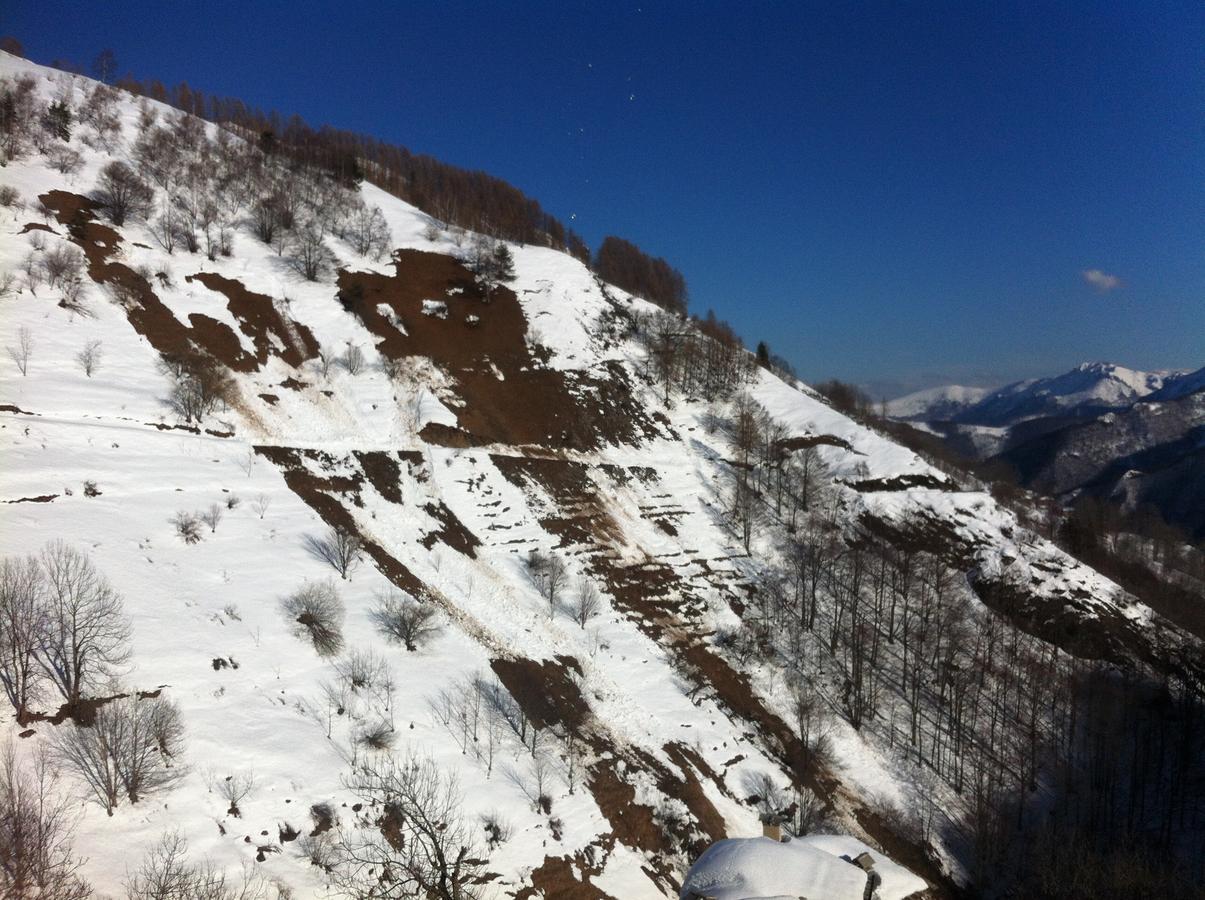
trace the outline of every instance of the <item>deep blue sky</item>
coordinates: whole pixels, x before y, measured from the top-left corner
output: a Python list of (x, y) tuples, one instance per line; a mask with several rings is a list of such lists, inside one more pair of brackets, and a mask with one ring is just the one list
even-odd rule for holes
[(695, 312), (713, 308), (751, 341), (764, 338), (810, 379), (836, 376), (872, 385), (877, 395), (948, 380), (990, 382), (1061, 371), (1085, 359), (1106, 359), (1141, 368), (1205, 366), (1205, 4), (1133, 2), (1092, 4), (910, 3), (855, 4), (577, 3), (78, 3), (6, 1), (0, 31), (17, 36), (37, 62), (62, 57), (87, 65), (100, 48), (113, 47), (123, 72), (199, 88), (377, 136), (511, 180), (596, 244), (605, 233), (619, 234), (672, 261), (687, 277)]

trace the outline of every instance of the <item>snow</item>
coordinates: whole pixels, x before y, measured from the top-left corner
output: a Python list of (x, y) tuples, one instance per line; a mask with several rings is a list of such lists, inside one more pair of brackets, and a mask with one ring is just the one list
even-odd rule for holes
[(1174, 383), (1177, 373), (1142, 372), (1114, 364), (1097, 362), (1082, 364), (1070, 371), (1054, 377), (1016, 382), (989, 394), (957, 416), (959, 421), (992, 425), (1007, 425), (1039, 416), (1086, 407), (1126, 406), (1159, 390), (1167, 380)]
[(904, 419), (947, 419), (953, 412), (972, 405), (980, 400), (989, 393), (989, 389), (957, 385), (947, 385), (918, 391), (887, 402), (887, 414), (893, 418)]
[(714, 844), (699, 858), (686, 877), (680, 895), (683, 900), (706, 897), (716, 900), (764, 900), (805, 897), (809, 900), (863, 900), (868, 874), (850, 861), (868, 850), (874, 858), (874, 868), (883, 879), (877, 893), (881, 900), (900, 900), (926, 888), (924, 881), (854, 838), (837, 835), (817, 835), (780, 842), (764, 837), (722, 840)]

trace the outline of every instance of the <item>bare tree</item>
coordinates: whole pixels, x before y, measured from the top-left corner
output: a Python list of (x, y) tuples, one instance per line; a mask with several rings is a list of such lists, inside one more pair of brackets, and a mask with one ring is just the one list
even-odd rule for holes
[(324, 656), (336, 655), (343, 647), (342, 626), (345, 615), (345, 609), (333, 583), (329, 581), (308, 582), (282, 601), (282, 608), (289, 617), (305, 630), (317, 651)]
[(212, 503), (206, 510), (199, 514), (199, 519), (211, 528), (211, 534), (216, 532), (216, 528), (223, 516), (223, 507), (217, 503)]
[(419, 896), (444, 900), (476, 900), (479, 894), (476, 888), (483, 867), (472, 832), (461, 815), (462, 796), (455, 776), (441, 771), (431, 759), (408, 754), (405, 758), (377, 757), (357, 768), (347, 785), (367, 802), (356, 829), (341, 832), (339, 851), (340, 863), (333, 872), (336, 884), (352, 896), (397, 898)]
[(289, 264), (308, 281), (317, 281), (323, 276), (333, 262), (333, 255), (326, 245), (322, 228), (316, 223), (312, 221), (303, 224), (295, 231), (289, 243), (290, 256)]
[(97, 709), (91, 726), (76, 725), (62, 728), (54, 735), (54, 748), (58, 757), (88, 785), (97, 800), (110, 816), (124, 795), (132, 804), (173, 784), (184, 774), (184, 769), (176, 764), (183, 753), (184, 736), (182, 719), (175, 704), (162, 697), (141, 698), (136, 695), (124, 695), (105, 703)]
[(334, 663), (335, 669), (353, 692), (360, 693), (369, 692), (389, 678), (389, 671), (384, 659), (371, 650), (354, 649)]
[(125, 162), (115, 161), (105, 166), (101, 173), (96, 193), (114, 225), (122, 226), (130, 215), (146, 215), (155, 192)]
[(99, 80), (106, 84), (110, 83), (116, 75), (117, 67), (116, 56), (111, 48), (105, 48), (93, 59), (92, 70)]
[(357, 344), (349, 344), (344, 354), (338, 360), (339, 365), (350, 375), (355, 376), (359, 374), (363, 371), (365, 364), (365, 357), (363, 352)]
[(271, 894), (270, 887), (264, 877), (253, 869), (245, 866), (239, 875), (232, 876), (218, 870), (207, 860), (196, 863), (189, 863), (187, 841), (180, 832), (173, 831), (164, 834), (160, 841), (149, 850), (137, 868), (126, 878), (126, 900), (266, 900)]
[(201, 522), (196, 514), (183, 511), (178, 511), (170, 521), (175, 526), (177, 534), (183, 542), (189, 545), (199, 543), (202, 539)]
[(161, 370), (173, 380), (166, 404), (186, 422), (201, 422), (205, 416), (230, 403), (235, 393), (235, 383), (220, 363), (206, 356), (166, 357), (160, 363)]
[[(25, 276), (25, 285), (35, 297), (37, 289), (42, 283), (44, 272), (41, 257), (36, 252), (30, 252), (22, 261), (21, 268)], [(34, 234), (41, 234), (39, 231)], [(10, 356), (13, 351), (10, 349)]]
[(84, 265), (84, 256), (76, 247), (66, 244), (62, 244), (47, 252), (43, 258), (43, 264), (48, 286), (53, 289), (63, 281), (80, 278)]
[(45, 578), (37, 558), (33, 556), (5, 558), (0, 565), (0, 681), (19, 718), (38, 697), (40, 670), (36, 660), (39, 640), (45, 629)]
[(83, 164), (83, 156), (75, 149), (65, 144), (55, 144), (46, 151), (45, 155), (49, 165), (57, 171), (63, 174), (73, 175), (79, 172)]
[(368, 207), (362, 205), (352, 217), (348, 234), (348, 239), (356, 253), (362, 256), (370, 256), (378, 261), (388, 252), (392, 237), (387, 223), (379, 206)]
[(271, 497), (265, 493), (260, 493), (256, 498), (251, 505), (261, 520), (263, 519), (271, 503)]
[(569, 577), (568, 568), (563, 558), (556, 554), (550, 554), (548, 558), (545, 573), (545, 586), (546, 594), (549, 604), (550, 618), (554, 618), (561, 592)]
[(6, 350), (11, 359), (15, 362), (23, 377), (27, 374), (28, 366), (33, 350), (34, 343), (31, 330), (25, 326), (21, 326), (18, 330), (17, 346), (7, 346)]
[(574, 619), (583, 630), (591, 618), (598, 614), (601, 604), (599, 592), (593, 580), (584, 575), (578, 581), (576, 599), (572, 610)]
[(222, 777), (213, 775), (210, 779), (210, 786), (213, 791), (225, 799), (228, 804), (227, 814), (237, 817), (241, 816), (239, 804), (249, 796), (254, 789), (256, 781), (254, 773), (248, 770), (244, 772), (236, 773)]
[(408, 651), (415, 651), (426, 641), (437, 634), (439, 630), (436, 610), (432, 604), (419, 602), (396, 591), (380, 596), (371, 616), (379, 631), (387, 637), (404, 645)]
[(102, 343), (99, 339), (88, 341), (75, 357), (87, 377), (91, 377), (99, 367), (103, 356)]
[(315, 558), (327, 563), (339, 573), (342, 579), (347, 580), (361, 558), (362, 542), (356, 533), (340, 526), (330, 528), (327, 534), (322, 536), (306, 535), (303, 541), (304, 548)]
[(23, 765), (16, 752), (16, 746), (10, 738), (0, 748), (0, 896), (22, 900), (37, 898), (41, 900), (84, 900), (92, 896), (92, 889), (77, 873), (83, 861), (74, 856), (71, 845), (75, 816), (72, 804), (60, 789), (45, 753), (40, 751), (30, 764)]
[(528, 772), (526, 773), (513, 766), (508, 766), (505, 771), (506, 778), (524, 794), (531, 803), (534, 811), (550, 815), (552, 807), (551, 782), (554, 772), (546, 754), (536, 746), (533, 739), (533, 751), (528, 763)]
[(38, 660), (47, 676), (69, 705), (76, 706), (87, 691), (115, 674), (129, 659), (129, 626), (123, 611), (121, 599), (102, 574), (97, 571), (87, 556), (64, 542), (56, 540), (46, 544), (39, 559), (46, 578), (46, 614), (42, 633), (39, 638)]

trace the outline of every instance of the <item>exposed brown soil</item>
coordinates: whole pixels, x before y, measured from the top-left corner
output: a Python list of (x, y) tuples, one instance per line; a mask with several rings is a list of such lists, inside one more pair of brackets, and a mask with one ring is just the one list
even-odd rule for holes
[(316, 354), (317, 346), (307, 329), (294, 323), (284, 323), (269, 298), (246, 292), (238, 282), (207, 275), (193, 276), (207, 286), (226, 295), (231, 312), (239, 319), (242, 330), (252, 338), (258, 355), (247, 354), (235, 333), (224, 323), (203, 314), (192, 313), (186, 326), (160, 300), (148, 280), (125, 264), (113, 260), (123, 240), (115, 230), (94, 220), (96, 205), (86, 197), (57, 189), (39, 196), (43, 203), (67, 229), (71, 237), (83, 250), (88, 262), (88, 274), (96, 283), (113, 285), (126, 299), (123, 305), (129, 320), (137, 332), (145, 337), (160, 354), (187, 357), (201, 351), (236, 371), (254, 372), (274, 350), (267, 334), (276, 334), (289, 349), (279, 354), (294, 366)]
[(401, 472), (398, 462), (391, 454), (383, 451), (356, 451), (354, 454), (370, 483), (379, 494), (391, 503), (402, 504), (403, 500), (400, 488)]
[(35, 416), (39, 414), (26, 411), (14, 405), (6, 404), (0, 404), (0, 411), (18, 414)]
[(424, 504), (423, 508), (426, 513), (440, 523), (440, 527), (428, 533), (421, 541), (424, 547), (431, 549), (437, 540), (455, 550), (471, 558), (476, 558), (476, 549), (482, 542), (468, 529), (442, 501), (433, 501)]
[[(35, 722), (43, 722), (57, 726), (68, 720), (84, 726), (90, 726), (95, 720), (96, 712), (107, 704), (130, 696), (128, 692), (104, 697), (85, 698), (75, 703), (65, 703), (53, 714), (26, 709), (17, 716), (17, 722), (23, 727)], [(152, 699), (161, 696), (162, 688), (152, 691), (136, 691), (137, 700)]]
[(528, 719), (539, 728), (566, 727), (576, 732), (582, 727), (588, 704), (570, 675), (570, 667), (565, 660), (544, 660), (539, 662), (523, 658), (496, 658), (491, 660), (491, 667), (507, 690), (519, 703)]
[[(377, 350), (394, 360), (416, 355), (427, 357), (456, 381), (456, 392), (466, 403), (457, 412), (460, 435), (433, 427), (425, 436), (430, 442), (463, 441), (452, 446), (469, 446), (490, 443), (593, 449), (605, 442), (632, 443), (662, 433), (634, 399), (626, 372), (617, 364), (608, 364), (601, 374), (567, 373), (545, 367), (542, 355), (528, 347), (528, 324), (516, 295), (504, 286), (494, 290), (487, 304), (470, 271), (451, 256), (403, 249), (394, 256), (395, 275), (341, 271), (338, 276), (339, 301), (378, 338)], [(423, 314), (423, 302), (443, 302), (447, 317)], [(470, 327), (469, 317), (479, 320)]]
[[(541, 897), (550, 900), (623, 900), (606, 893), (589, 881), (590, 877), (597, 874), (580, 853), (573, 857), (547, 857), (542, 865), (531, 872), (532, 885), (521, 890), (515, 894), (515, 900), (534, 900)], [(585, 881), (579, 879), (574, 869), (575, 865), (584, 872)]]
[(81, 195), (55, 190), (40, 196), (40, 201), (53, 212), (60, 223), (66, 226), (71, 237), (83, 250), (88, 261), (88, 274), (96, 283), (118, 285), (134, 300), (126, 305), (127, 316), (137, 332), (146, 337), (160, 354), (184, 356), (194, 352), (189, 330), (161, 302), (147, 280), (124, 264), (109, 260), (118, 250), (122, 239), (114, 229), (93, 220), (95, 204)]
[[(590, 716), (588, 701), (582, 696), (570, 672), (578, 666), (570, 656), (538, 661), (520, 658), (495, 658), (490, 665), (531, 722), (540, 728), (553, 728), (562, 733), (572, 732), (589, 746), (597, 758), (589, 764), (584, 780), (612, 830), (610, 837), (629, 847), (652, 854), (659, 861), (649, 876), (666, 887), (677, 887), (667, 860), (683, 842), (691, 842), (689, 834), (667, 834), (658, 822), (653, 808), (635, 801), (635, 788), (620, 772), (643, 771), (652, 775), (659, 791), (686, 804), (705, 840), (690, 843), (689, 854), (701, 853), (707, 843), (727, 836), (723, 819), (702, 789), (694, 756), (680, 745), (667, 745), (666, 752), (682, 771), (679, 775), (652, 756), (636, 748), (617, 744)], [(703, 764), (704, 777), (715, 778)]]
[(429, 422), (419, 431), (419, 437), (428, 444), (439, 446), (461, 449), (482, 446), (490, 442), (478, 437), (462, 429), (435, 422)]
[(259, 367), (256, 358), (244, 350), (240, 341), (228, 325), (204, 314), (191, 312), (188, 317), (191, 327), (190, 339), (203, 348), (213, 357), (223, 362), (237, 372), (253, 372)]
[[(187, 277), (185, 281), (195, 281), (226, 297), (228, 310), (238, 320), (243, 333), (251, 339), (256, 349), (256, 358), (260, 365), (265, 364), (270, 356), (278, 355), (290, 365), (298, 369), (305, 362), (318, 356), (319, 346), (311, 331), (304, 325), (284, 318), (278, 310), (272, 297), (250, 291), (238, 281), (212, 273), (198, 273)], [(283, 351), (277, 350), (273, 337), (284, 347)]]
[(47, 224), (34, 222), (30, 222), (25, 225), (18, 234), (24, 234), (33, 231), (42, 231), (54, 234), (59, 234), (56, 230)]
[(858, 492), (895, 492), (918, 488), (949, 491), (959, 490), (956, 484), (949, 481), (927, 473), (897, 475), (889, 478), (874, 478), (842, 482)]
[(563, 546), (576, 544), (589, 545), (596, 542), (605, 545), (620, 540), (620, 529), (599, 494), (597, 486), (591, 477), (588, 464), (561, 459), (492, 454), (491, 461), (506, 478), (521, 489), (529, 485), (538, 485), (548, 492), (556, 502), (563, 514), (541, 519), (541, 526), (561, 538)]
[(852, 446), (844, 439), (828, 434), (798, 436), (784, 439), (777, 442), (776, 447), (779, 452), (790, 452), (811, 447), (822, 446), (835, 446), (854, 453)]
[[(289, 488), (318, 514), (328, 525), (358, 531), (355, 520), (344, 504), (344, 497), (356, 505), (360, 505), (359, 488), (363, 481), (359, 478), (341, 477), (326, 478), (315, 475), (303, 463), (304, 458), (319, 459), (328, 457), (320, 451), (271, 446), (255, 446), (255, 452), (277, 465), (281, 471)], [(377, 543), (367, 538), (363, 538), (363, 550), (374, 562), (380, 571), (400, 589), (419, 599), (429, 598), (430, 594), (421, 580)]]
[(31, 497), (26, 497), (5, 501), (3, 502), (11, 504), (22, 503), (46, 503), (51, 502), (59, 496), (58, 494), (51, 494), (47, 495), (42, 495)]

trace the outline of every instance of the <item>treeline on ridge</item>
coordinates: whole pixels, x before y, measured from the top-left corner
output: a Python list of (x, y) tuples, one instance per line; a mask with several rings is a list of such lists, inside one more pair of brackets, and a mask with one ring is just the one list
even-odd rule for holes
[[(346, 185), (366, 180), (448, 224), (518, 243), (542, 245), (565, 251), (595, 269), (604, 280), (673, 312), (684, 313), (688, 297), (683, 275), (662, 258), (650, 256), (630, 241), (608, 235), (594, 257), (585, 241), (518, 188), (483, 171), (465, 169), (371, 136), (326, 125), (314, 128), (298, 115), (287, 116), (248, 105), (240, 99), (201, 92), (182, 82), (171, 89), (158, 80), (141, 81), (128, 74), (114, 82), (117, 88), (161, 102), (201, 118), (227, 126), (257, 141), (264, 153), (279, 155), (302, 166), (321, 168)], [(109, 50), (93, 65), (95, 76), (110, 82), (116, 65)], [(54, 60), (51, 66), (82, 75), (82, 68), (64, 60)], [(3, 49), (23, 56), (18, 42), (5, 38)]]

